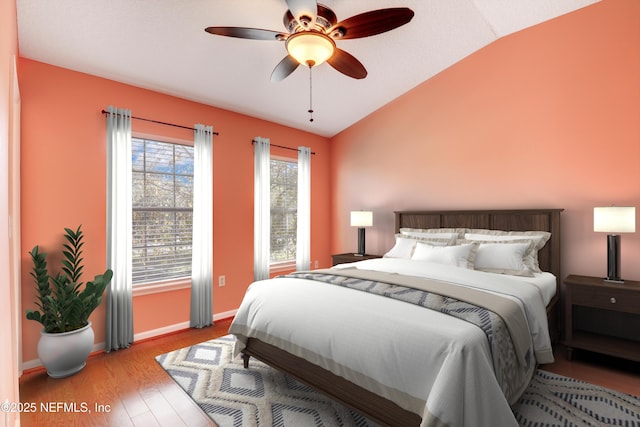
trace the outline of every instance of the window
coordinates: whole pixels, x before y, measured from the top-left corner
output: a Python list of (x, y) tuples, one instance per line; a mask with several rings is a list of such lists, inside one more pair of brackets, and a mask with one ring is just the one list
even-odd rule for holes
[(297, 222), (297, 188), (298, 166), (296, 161), (271, 158), (270, 173), (271, 184), (270, 188), (271, 200), (271, 248), (270, 261), (271, 265), (278, 264), (295, 263), (296, 257)]
[(146, 139), (132, 138), (132, 160), (133, 168), (132, 184), (133, 252), (132, 261), (134, 285), (138, 284), (190, 277), (191, 273), (194, 149), (190, 146), (168, 143)]

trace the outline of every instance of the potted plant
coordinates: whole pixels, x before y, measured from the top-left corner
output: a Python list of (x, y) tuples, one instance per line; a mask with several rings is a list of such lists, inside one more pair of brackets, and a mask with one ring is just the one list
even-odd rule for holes
[(89, 316), (101, 303), (105, 289), (114, 274), (109, 268), (104, 274), (94, 276), (94, 280), (83, 284), (80, 280), (83, 268), (82, 247), (84, 245), (81, 225), (75, 230), (65, 228), (65, 244), (62, 252), (61, 271), (54, 276), (50, 275), (47, 269), (46, 255), (36, 245), (30, 253), (34, 268), (31, 273), (37, 287), (37, 310), (26, 309), (26, 318), (42, 323), (43, 327), (37, 349), (39, 357), (51, 377), (59, 378), (68, 376), (80, 371), (85, 365), (94, 343), (94, 335)]

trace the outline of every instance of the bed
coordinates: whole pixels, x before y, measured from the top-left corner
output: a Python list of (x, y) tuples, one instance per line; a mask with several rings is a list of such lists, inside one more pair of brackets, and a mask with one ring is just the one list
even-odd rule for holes
[[(551, 343), (557, 336), (560, 265), (560, 209), (534, 209), (530, 210), (395, 211), (396, 246), (405, 230), (456, 230), (464, 238), (455, 246), (480, 246), (464, 239), (479, 230), (502, 230), (496, 234), (539, 231), (548, 234), (543, 247), (537, 251), (537, 262), (544, 273), (545, 290), (541, 291), (533, 278), (486, 272), (432, 263), (428, 257), (424, 263), (397, 257), (369, 260), (317, 272), (252, 283), (229, 331), (237, 337), (237, 351), (242, 352), (246, 367), (251, 356), (295, 377), (363, 414), (376, 423), (392, 426), (471, 425), (517, 425), (509, 407), (525, 388), (537, 363), (553, 361)], [(454, 292), (476, 293), (475, 288), (487, 286), (488, 290), (478, 292), (493, 295), (508, 289), (509, 296), (495, 299), (521, 307), (520, 318), (487, 332), (469, 321), (374, 293), (355, 290), (363, 281), (373, 281), (372, 289), (381, 286), (408, 287), (412, 292), (427, 282), (426, 295), (432, 295), (446, 283), (459, 281), (472, 286)], [(508, 330), (514, 342), (505, 347), (497, 337), (496, 330)], [(512, 324), (524, 324), (532, 334), (521, 341)], [(316, 276), (327, 280), (356, 284), (347, 286), (328, 286)], [(430, 254), (431, 241), (420, 246)], [(511, 316), (496, 311), (498, 320)], [(481, 246), (494, 247), (493, 243), (483, 240)], [(416, 279), (428, 267), (428, 276)], [(500, 351), (509, 356), (497, 361)], [(520, 365), (512, 374), (511, 365)], [(520, 239), (513, 244), (524, 245)]]

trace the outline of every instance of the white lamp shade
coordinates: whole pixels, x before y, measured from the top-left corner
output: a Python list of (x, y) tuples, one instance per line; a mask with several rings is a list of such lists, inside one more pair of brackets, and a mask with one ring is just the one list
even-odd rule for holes
[(594, 231), (598, 232), (621, 233), (631, 233), (635, 232), (635, 207), (623, 207), (612, 206), (608, 207), (594, 207)]
[(350, 215), (350, 225), (356, 227), (369, 227), (373, 225), (373, 213), (370, 211), (352, 211)]

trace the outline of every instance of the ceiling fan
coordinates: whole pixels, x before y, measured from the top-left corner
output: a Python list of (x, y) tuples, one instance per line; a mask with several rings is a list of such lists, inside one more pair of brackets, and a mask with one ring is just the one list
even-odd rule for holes
[(415, 13), (409, 8), (390, 8), (375, 10), (356, 15), (339, 22), (334, 12), (326, 6), (318, 3), (314, 0), (286, 0), (287, 8), (283, 20), (287, 33), (262, 29), (239, 27), (208, 27), (204, 30), (211, 34), (231, 37), (260, 40), (284, 41), (288, 54), (275, 68), (271, 75), (271, 81), (281, 81), (292, 73), (302, 63), (310, 68), (319, 65), (325, 61), (338, 71), (352, 78), (361, 79), (367, 77), (367, 70), (355, 57), (336, 46), (335, 40), (363, 38), (391, 30), (410, 22)]

